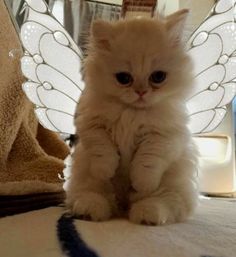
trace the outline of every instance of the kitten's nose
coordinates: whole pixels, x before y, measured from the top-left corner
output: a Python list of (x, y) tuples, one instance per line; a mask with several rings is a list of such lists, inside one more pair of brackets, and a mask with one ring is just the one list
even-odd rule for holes
[(135, 90), (136, 93), (141, 97), (147, 93), (147, 90)]

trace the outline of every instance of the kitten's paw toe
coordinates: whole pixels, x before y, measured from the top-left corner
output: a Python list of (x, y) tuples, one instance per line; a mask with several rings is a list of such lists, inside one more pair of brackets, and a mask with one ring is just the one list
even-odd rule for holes
[(96, 193), (91, 192), (89, 193), (80, 194), (76, 200), (73, 204), (71, 208), (72, 215), (80, 219), (98, 221), (103, 221), (108, 220), (111, 216), (111, 209), (110, 205), (108, 201), (105, 197), (101, 195)]
[(129, 219), (133, 222), (138, 224), (149, 225), (153, 225), (151, 226), (158, 225), (163, 225), (167, 223), (173, 223), (174, 221), (168, 209), (166, 206), (159, 203), (156, 203), (151, 200), (143, 200), (133, 204), (130, 210), (129, 215)]
[(156, 223), (145, 220), (143, 220), (139, 223), (142, 225), (156, 226), (158, 225)]
[(79, 219), (89, 221), (93, 220), (92, 219), (90, 215), (77, 215), (76, 218)]

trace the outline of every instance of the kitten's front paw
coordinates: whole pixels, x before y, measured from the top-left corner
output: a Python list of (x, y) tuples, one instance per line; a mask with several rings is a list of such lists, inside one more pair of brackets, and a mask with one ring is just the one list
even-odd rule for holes
[(145, 199), (141, 201), (134, 203), (131, 207), (129, 214), (129, 219), (134, 223), (148, 225), (163, 225), (167, 223), (171, 223), (175, 222), (173, 215), (165, 204), (161, 203), (160, 203), (155, 199), (149, 198), (151, 199)]
[(133, 188), (138, 192), (148, 194), (153, 192), (157, 190), (160, 184), (161, 178), (161, 174), (156, 170), (146, 168), (142, 167), (137, 167), (131, 174), (131, 183)]
[(108, 180), (112, 178), (115, 174), (115, 172), (118, 166), (119, 160), (115, 156), (113, 157), (108, 157), (104, 159), (102, 158), (91, 159), (90, 170), (92, 176), (101, 180)]
[(85, 220), (102, 221), (108, 220), (111, 216), (112, 212), (111, 207), (107, 199), (103, 196), (97, 193), (92, 192), (88, 192), (86, 193), (82, 193), (78, 196), (76, 200), (71, 206), (71, 211), (72, 215), (78, 218), (85, 219)]

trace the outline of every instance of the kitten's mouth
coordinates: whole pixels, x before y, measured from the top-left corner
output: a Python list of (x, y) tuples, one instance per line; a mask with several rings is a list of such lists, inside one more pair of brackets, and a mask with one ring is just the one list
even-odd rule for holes
[(146, 102), (144, 98), (142, 97), (140, 97), (136, 100), (135, 100), (133, 104), (138, 107), (142, 107), (146, 106)]
[(135, 102), (140, 103), (145, 103), (145, 99), (143, 97), (139, 97)]

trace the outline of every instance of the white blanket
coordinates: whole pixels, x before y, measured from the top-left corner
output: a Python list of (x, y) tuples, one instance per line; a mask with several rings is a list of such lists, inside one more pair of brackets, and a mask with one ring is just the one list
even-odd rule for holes
[[(97, 223), (77, 220), (74, 222), (76, 226), (77, 232), (87, 245), (87, 246), (95, 251), (99, 257), (198, 257), (202, 256), (221, 257), (236, 257), (236, 200), (215, 200), (202, 199), (194, 216), (186, 223), (170, 225), (161, 227), (151, 227), (132, 224), (126, 220), (112, 220), (107, 222)], [(57, 236), (56, 228), (58, 219), (60, 218), (63, 212), (63, 208), (55, 207), (4, 218), (0, 219), (0, 256), (5, 257), (52, 257), (65, 256), (62, 252)]]

